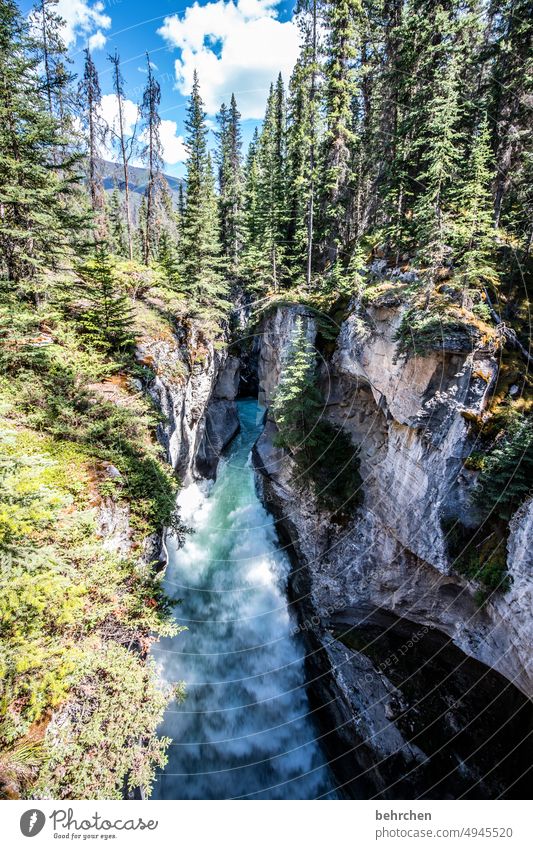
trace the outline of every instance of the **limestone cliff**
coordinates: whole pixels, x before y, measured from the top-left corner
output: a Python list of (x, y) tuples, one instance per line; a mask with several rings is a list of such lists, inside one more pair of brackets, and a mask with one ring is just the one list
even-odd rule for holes
[[(333, 354), (322, 358), (320, 381), (325, 404), (324, 415), (342, 427), (360, 449), (363, 503), (349, 522), (335, 522), (308, 493), (294, 487), (290, 457), (272, 445), (276, 427), (269, 421), (255, 449), (255, 466), (262, 472), (265, 500), (275, 514), (282, 537), (296, 555), (291, 587), (311, 649), (308, 660), (312, 691), (317, 705), (330, 704), (329, 725), (341, 730), (330, 735), (330, 752), (341, 765), (355, 746), (359, 767), (374, 788), (390, 795), (419, 791), (431, 781), (443, 781), (437, 757), (429, 775), (391, 789), (391, 776), (417, 771), (433, 744), (415, 736), (416, 719), (396, 680), (399, 670), (410, 663), (402, 659), (385, 670), (378, 665), (423, 628), (423, 633), (404, 654), (454, 682), (442, 698), (451, 701), (485, 670), (488, 694), (508, 693), (519, 714), (530, 706), (509, 682), (530, 697), (533, 693), (531, 652), (533, 641), (532, 502), (523, 505), (511, 522), (508, 549), (508, 566), (513, 582), (508, 593), (496, 595), (481, 609), (475, 598), (476, 586), (456, 574), (447, 552), (442, 520), (458, 520), (466, 526), (477, 520), (471, 498), (476, 475), (463, 464), (475, 446), (466, 418), (482, 414), (497, 376), (497, 363), (488, 348), (446, 344), (422, 357), (398, 358), (395, 334), (401, 320), (402, 304), (392, 303), (364, 308), (354, 303), (339, 331)], [(302, 315), (310, 340), (317, 335), (315, 316), (302, 306), (280, 307), (265, 318), (257, 334), (260, 397), (268, 404), (279, 378), (281, 361), (288, 348), (296, 315)], [(465, 716), (474, 724), (480, 705), (464, 696), (461, 713), (453, 717), (446, 708), (434, 706), (444, 741), (456, 725), (463, 735)], [(359, 649), (386, 633), (391, 637), (376, 655)], [(418, 679), (418, 697), (432, 678)], [(467, 759), (460, 747), (446, 757)], [(470, 771), (470, 782), (483, 766), (479, 761)], [(351, 759), (343, 772), (350, 786)], [(479, 794), (496, 792), (485, 787), (479, 778)], [(504, 717), (511, 708), (502, 702), (499, 707)], [(443, 665), (431, 659), (437, 650)], [(441, 782), (438, 793), (449, 792)], [(408, 715), (411, 731), (404, 728)]]
[(174, 335), (143, 340), (138, 349), (138, 359), (153, 370), (154, 376), (147, 389), (166, 420), (158, 427), (158, 436), (166, 451), (169, 462), (184, 482), (197, 477), (214, 477), (220, 454), (238, 430), (238, 418), (234, 402), (238, 389), (238, 361), (223, 348), (217, 348), (212, 340), (193, 324), (179, 327)]

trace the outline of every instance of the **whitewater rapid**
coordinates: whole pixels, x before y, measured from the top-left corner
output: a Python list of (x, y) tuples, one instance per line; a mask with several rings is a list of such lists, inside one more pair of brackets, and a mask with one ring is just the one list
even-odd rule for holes
[(187, 697), (182, 704), (170, 703), (160, 733), (172, 739), (167, 767), (156, 781), (153, 798), (172, 799), (280, 798), (291, 799), (335, 798), (334, 782), (324, 754), (317, 739), (320, 733), (315, 725), (305, 690), (304, 647), (287, 600), (288, 560), (278, 544), (274, 523), (257, 496), (250, 456), (251, 448), (261, 430), (262, 412), (254, 400), (238, 401), (241, 430), (221, 464), (215, 484), (193, 483), (179, 493), (181, 520), (193, 530), (180, 549), (169, 539), (169, 563), (165, 577), (165, 590), (171, 597), (182, 600), (174, 613), (178, 622), (189, 629), (176, 637), (164, 639), (152, 651), (166, 682), (186, 681)]

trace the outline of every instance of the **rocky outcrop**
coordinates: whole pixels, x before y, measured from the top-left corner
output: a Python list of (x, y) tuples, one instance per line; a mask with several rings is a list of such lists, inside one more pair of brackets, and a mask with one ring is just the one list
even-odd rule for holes
[(277, 387), (284, 359), (290, 349), (290, 343), (294, 335), (296, 323), (299, 318), (303, 323), (309, 340), (313, 345), (316, 335), (316, 324), (313, 314), (303, 306), (293, 306), (288, 308), (274, 310), (264, 320), (254, 338), (254, 345), (258, 351), (257, 361), (258, 383), (258, 401), (263, 406), (268, 407), (272, 400), (273, 391)]
[[(169, 462), (184, 482), (200, 476), (214, 477), (220, 453), (238, 429), (238, 420), (234, 403), (238, 388), (238, 359), (228, 356), (225, 349), (220, 349), (197, 327), (192, 324), (177, 330), (175, 334), (145, 340), (138, 346), (137, 358), (155, 373), (147, 389), (165, 418), (158, 428), (158, 438), (165, 448)], [(201, 468), (195, 464), (198, 456)]]
[(202, 436), (197, 449), (194, 464), (196, 474), (200, 477), (211, 479), (215, 478), (218, 465), (222, 453), (234, 437), (238, 433), (240, 426), (235, 400), (239, 387), (239, 361), (236, 357), (228, 356), (220, 370), (206, 412), (202, 428)]
[[(329, 728), (342, 726), (343, 732), (328, 734), (331, 755), (354, 766), (346, 750), (359, 746), (359, 769), (381, 793), (388, 785), (399, 764), (391, 761), (381, 770), (374, 767), (396, 754), (414, 766), (428, 751), (428, 741), (413, 747), (414, 732), (396, 719), (424, 689), (424, 677), (406, 697), (393, 674), (381, 669), (379, 680), (360, 677), (369, 662), (374, 670), (380, 659), (338, 639), (337, 626), (343, 622), (343, 634), (351, 630), (367, 644), (360, 620), (361, 610), (382, 611), (412, 629), (430, 628), (422, 642), (429, 660), (435, 652), (435, 640), (443, 642), (439, 652), (449, 658), (450, 688), (439, 697), (450, 700), (470, 679), (451, 676), (453, 662), (468, 670), (472, 681), (478, 680), (476, 661), (506, 676), (494, 679), (493, 690), (506, 689), (523, 706), (513, 684), (528, 696), (533, 693), (531, 654), (533, 639), (531, 548), (531, 502), (514, 517), (509, 540), (509, 567), (514, 580), (511, 590), (480, 609), (474, 597), (476, 588), (454, 573), (446, 549), (443, 521), (475, 522), (470, 496), (476, 478), (463, 464), (474, 447), (466, 420), (483, 412), (498, 370), (489, 350), (443, 346), (423, 357), (397, 358), (394, 335), (401, 319), (401, 305), (376, 306), (365, 309), (355, 305), (342, 325), (332, 357), (323, 359), (320, 377), (325, 405), (324, 415), (343, 427), (360, 451), (363, 503), (351, 521), (337, 524), (310, 496), (294, 487), (290, 459), (272, 444), (276, 426), (270, 421), (256, 447), (253, 460), (262, 474), (265, 501), (276, 516), (282, 538), (296, 554), (291, 588), (312, 650), (309, 655), (311, 688), (317, 704), (334, 704), (329, 715)], [(290, 329), (302, 307), (284, 307), (266, 319), (260, 331), (259, 382), (263, 399), (270, 399), (279, 378), (280, 364), (290, 343)], [(418, 771), (418, 789), (436, 779), (438, 764), (433, 756), (431, 770)], [(396, 638), (387, 649), (388, 653), (406, 636), (396, 629)], [(312, 316), (307, 316), (308, 332), (312, 337), (317, 331)], [(464, 773), (472, 782), (482, 762)], [(496, 785), (479, 789), (480, 795), (494, 791)], [(500, 703), (501, 719), (510, 705)], [(461, 747), (449, 756), (461, 760)], [(389, 730), (385, 735), (381, 726), (386, 719)]]

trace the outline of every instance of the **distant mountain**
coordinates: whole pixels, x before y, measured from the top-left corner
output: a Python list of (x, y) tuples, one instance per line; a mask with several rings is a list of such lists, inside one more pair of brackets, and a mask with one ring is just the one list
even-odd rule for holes
[[(131, 197), (131, 204), (135, 213), (136, 213), (144, 194), (148, 178), (148, 170), (142, 167), (128, 166)], [(121, 193), (124, 191), (124, 182), (122, 165), (108, 161), (101, 161), (101, 171), (103, 183), (105, 191), (111, 193), (116, 186)], [(175, 206), (177, 206), (179, 191), (179, 186), (183, 183), (182, 179), (165, 174), (163, 175), (166, 180)]]

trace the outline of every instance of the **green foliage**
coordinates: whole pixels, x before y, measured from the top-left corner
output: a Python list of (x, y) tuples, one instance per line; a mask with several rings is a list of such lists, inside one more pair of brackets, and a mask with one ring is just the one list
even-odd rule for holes
[(286, 260), (288, 213), (287, 203), (286, 122), (286, 105), (283, 81), (280, 75), (276, 84), (271, 86), (262, 130), (254, 139), (248, 157), (246, 168), (245, 209), (245, 226), (244, 267), (252, 276), (252, 289), (260, 290), (273, 289), (277, 291), (287, 276), (288, 270)]
[(93, 260), (79, 267), (78, 272), (81, 282), (77, 287), (82, 300), (78, 321), (83, 332), (90, 336), (97, 347), (109, 352), (126, 351), (131, 350), (134, 344), (133, 323), (133, 309), (125, 294), (117, 290), (110, 259), (103, 246), (99, 246)]
[(193, 312), (195, 307), (200, 312), (219, 316), (224, 314), (229, 306), (224, 298), (227, 292), (227, 287), (220, 274), (220, 252), (217, 202), (214, 189), (214, 179), (211, 159), (207, 147), (207, 131), (204, 108), (200, 93), (198, 77), (195, 73), (186, 126), (188, 150), (186, 204), (182, 223), (180, 247), (181, 275), (184, 288), (191, 297)]
[(509, 520), (524, 500), (531, 495), (533, 476), (533, 424), (530, 418), (522, 413), (509, 416), (506, 428), (498, 434), (492, 448), (487, 451), (477, 452), (469, 466), (479, 471), (474, 497), (474, 503), (483, 520), (477, 527), (467, 528), (458, 522), (443, 523), (450, 555), (458, 572), (480, 584), (479, 601), (484, 602), (493, 592), (507, 592), (510, 586), (511, 578), (507, 571), (507, 543), (509, 532)]
[(479, 527), (467, 528), (458, 521), (450, 521), (442, 523), (453, 568), (466, 578), (477, 583), (480, 588), (477, 594), (478, 603), (483, 604), (494, 593), (505, 593), (510, 589), (511, 578), (507, 570), (506, 548), (508, 533), (507, 526), (491, 517)]
[[(0, 209), (0, 272), (16, 282), (40, 272), (43, 268), (56, 266), (72, 254), (72, 246), (79, 243), (79, 236), (87, 222), (83, 199), (76, 194), (76, 186), (80, 177), (77, 166), (78, 158), (66, 152), (58, 122), (42, 99), (42, 89), (37, 80), (39, 56), (33, 53), (27, 23), (12, 0), (3, 0), (0, 4)], [(54, 164), (61, 156), (61, 170)]]
[[(150, 568), (138, 564), (143, 537), (167, 524), (174, 524), (176, 481), (163, 463), (153, 436), (158, 419), (145, 399), (128, 393), (128, 359), (93, 341), (63, 308), (47, 301), (38, 309), (6, 290), (0, 308), (2, 331), (0, 338), (0, 410), (3, 416), (0, 446), (0, 674), (0, 793), (36, 793), (36, 781), (71, 799), (90, 785), (96, 796), (119, 795), (125, 780), (151, 783), (153, 768), (160, 764), (165, 744), (155, 738), (163, 697), (156, 688), (154, 672), (143, 663), (152, 635), (178, 633), (171, 617), (172, 606)], [(144, 726), (134, 745), (113, 728), (113, 746), (95, 774), (90, 753), (99, 728), (106, 731), (105, 716), (124, 722), (122, 697), (127, 691)], [(108, 510), (116, 510), (119, 502), (128, 508), (132, 554), (128, 558), (102, 545), (95, 507), (104, 499)], [(115, 685), (92, 689), (91, 724), (85, 727), (80, 711), (82, 676), (100, 668), (102, 658), (111, 661)], [(69, 766), (68, 776), (51, 757), (56, 752), (53, 722), (38, 748), (31, 744), (36, 727), (45, 728), (52, 712), (67, 711), (69, 734), (61, 739), (61, 755)], [(112, 386), (117, 398), (108, 401), (101, 390)], [(109, 477), (110, 464), (120, 470), (120, 477)]]
[(165, 751), (170, 741), (155, 734), (169, 696), (155, 685), (155, 671), (152, 664), (140, 664), (135, 656), (125, 648), (114, 643), (108, 643), (85, 657), (78, 667), (71, 697), (49, 729), (45, 742), (47, 758), (34, 791), (37, 798), (74, 799), (122, 799), (125, 786), (130, 790), (141, 786), (149, 796), (157, 768), (162, 769), (166, 763)]
[(483, 459), (477, 483), (476, 500), (488, 515), (493, 511), (502, 519), (509, 520), (522, 501), (531, 494), (533, 483), (533, 423), (529, 417), (520, 414), (512, 417), (506, 431), (498, 437), (493, 448)]
[(272, 412), (278, 428), (276, 444), (290, 451), (296, 463), (295, 480), (296, 485), (310, 486), (320, 504), (339, 516), (351, 512), (361, 500), (358, 452), (344, 430), (323, 419), (323, 402), (315, 382), (315, 354), (308, 340), (306, 328), (302, 319), (298, 316), (291, 348), (286, 360), (272, 406)]
[(232, 94), (229, 110), (223, 103), (218, 118), (219, 129), (218, 134), (219, 144), (216, 161), (218, 168), (218, 186), (219, 190), (218, 203), (219, 210), (221, 251), (224, 258), (227, 272), (234, 278), (239, 274), (239, 260), (242, 247), (242, 209), (243, 195), (241, 158), (242, 142), (240, 126), (240, 116), (234, 94)]

